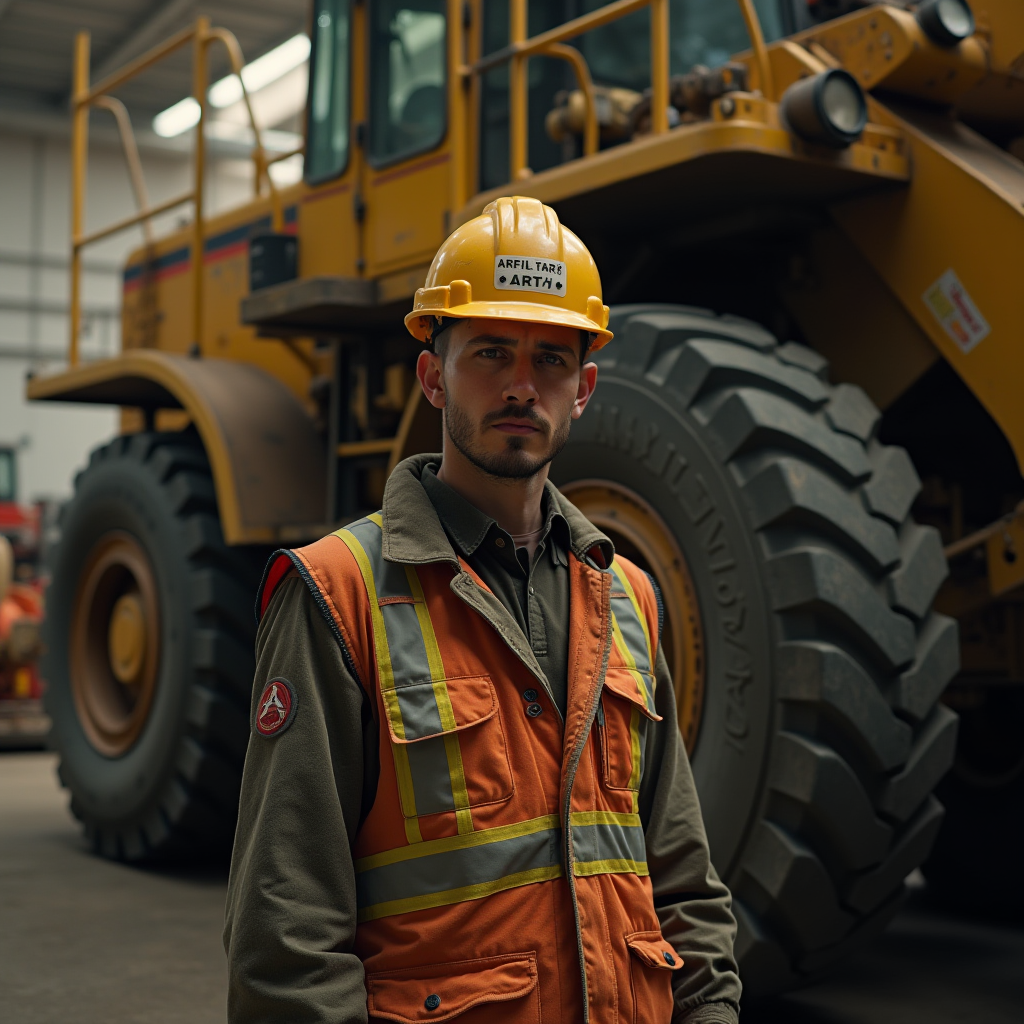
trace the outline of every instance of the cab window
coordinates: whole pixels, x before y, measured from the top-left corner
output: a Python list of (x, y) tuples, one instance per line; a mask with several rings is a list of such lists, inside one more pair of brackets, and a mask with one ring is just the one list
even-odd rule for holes
[(370, 4), (370, 104), (369, 154), (372, 164), (379, 166), (433, 148), (445, 134), (446, 72), (446, 1), (441, 0), (379, 0)]
[(349, 146), (350, 44), (349, 40), (350, 0), (317, 0), (314, 10), (310, 80), (310, 87), (305, 174), (307, 180), (314, 183), (338, 176), (347, 166)]

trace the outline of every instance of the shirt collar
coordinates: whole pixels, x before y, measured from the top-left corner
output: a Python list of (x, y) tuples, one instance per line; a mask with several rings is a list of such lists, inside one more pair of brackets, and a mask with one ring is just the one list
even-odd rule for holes
[[(386, 560), (408, 564), (426, 564), (439, 561), (459, 562), (452, 545), (453, 539), (464, 557), (471, 555), (483, 540), (494, 522), (467, 500), (436, 478), (436, 468), (441, 462), (441, 454), (424, 454), (410, 457), (397, 466), (386, 484), (382, 511), (384, 528), (383, 553)], [(599, 547), (605, 566), (610, 566), (615, 550), (610, 540), (548, 481), (545, 485), (546, 524), (558, 544), (586, 562), (593, 547)], [(446, 494), (440, 507), (434, 503), (434, 495), (443, 490)], [(448, 503), (449, 495), (454, 516), (455, 529), (449, 520)], [(448, 531), (442, 526), (441, 506)]]

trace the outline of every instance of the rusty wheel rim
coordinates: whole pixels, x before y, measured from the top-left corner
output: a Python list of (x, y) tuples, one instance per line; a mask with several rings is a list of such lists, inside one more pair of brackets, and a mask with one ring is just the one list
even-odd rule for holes
[(672, 675), (677, 702), (678, 722), (688, 753), (692, 753), (698, 736), (704, 695), (706, 668), (704, 634), (699, 605), (688, 564), (674, 536), (654, 509), (634, 491), (614, 482), (590, 479), (577, 481), (561, 486), (560, 490), (592, 522), (610, 537), (618, 552), (638, 564), (655, 578), (662, 593), (665, 607), (664, 649)]
[(156, 582), (149, 558), (134, 537), (122, 531), (112, 531), (97, 541), (83, 568), (72, 611), (70, 643), (72, 692), (79, 720), (92, 746), (104, 756), (119, 757), (128, 752), (140, 736), (151, 708), (156, 686), (159, 649), (159, 607)]

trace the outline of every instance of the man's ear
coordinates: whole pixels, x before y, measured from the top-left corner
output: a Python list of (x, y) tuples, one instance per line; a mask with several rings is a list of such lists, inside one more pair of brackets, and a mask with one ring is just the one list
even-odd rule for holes
[(425, 348), (418, 356), (416, 367), (416, 374), (424, 394), (432, 406), (438, 409), (444, 409), (446, 402), (443, 384), (443, 374), (441, 357)]
[(587, 362), (581, 368), (580, 379), (576, 398), (571, 413), (572, 419), (578, 419), (592, 396), (596, 386), (598, 371), (598, 366), (592, 362)]

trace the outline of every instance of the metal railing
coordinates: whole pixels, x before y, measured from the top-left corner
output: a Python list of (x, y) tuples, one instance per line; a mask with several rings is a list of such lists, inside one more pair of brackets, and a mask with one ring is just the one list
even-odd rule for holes
[[(191, 202), (193, 206), (191, 233), (192, 330), (194, 344), (201, 343), (203, 304), (204, 188), (206, 158), (205, 127), (207, 118), (208, 46), (218, 42), (226, 48), (233, 74), (238, 75), (254, 141), (252, 156), (255, 168), (255, 195), (262, 195), (265, 184), (269, 192), (274, 230), (282, 230), (283, 216), (279, 195), (269, 172), (270, 166), (303, 150), (267, 156), (241, 73), (245, 62), (235, 35), (224, 29), (211, 27), (207, 17), (199, 17), (195, 24), (138, 57), (123, 68), (90, 86), (90, 33), (82, 31), (76, 36), (72, 101), (72, 172), (69, 365), (78, 365), (81, 298), (82, 252), (85, 247), (140, 224), (147, 244), (152, 244), (152, 218)], [(193, 51), (192, 72), (192, 92), (201, 112), (195, 130), (193, 186), (189, 191), (156, 204), (150, 204), (130, 118), (122, 102), (108, 94), (190, 43)], [(87, 234), (83, 232), (88, 154), (88, 119), (91, 108), (105, 109), (115, 117), (137, 205), (137, 213)]]
[[(471, 63), (462, 63), (457, 56), (467, 48), (463, 29), (455, 40), (457, 74), (464, 84), (503, 64), (510, 63), (509, 99), (510, 180), (514, 182), (529, 177), (527, 146), (528, 121), (527, 108), (528, 91), (526, 67), (529, 57), (544, 56), (566, 60), (571, 64), (586, 104), (586, 118), (583, 139), (583, 156), (597, 153), (599, 126), (592, 82), (587, 63), (580, 51), (564, 42), (650, 7), (651, 87), (651, 133), (662, 134), (669, 130), (670, 49), (669, 0), (618, 0), (533, 37), (527, 38), (528, 0), (510, 0), (510, 44)], [(776, 100), (769, 56), (753, 0), (737, 0), (750, 38), (757, 87), (767, 100)], [(464, 184), (469, 175), (457, 174), (453, 176), (453, 209), (460, 209), (469, 198)], [(453, 89), (452, 124), (464, 123), (466, 104), (463, 90)], [(464, 140), (456, 157), (465, 156)]]

